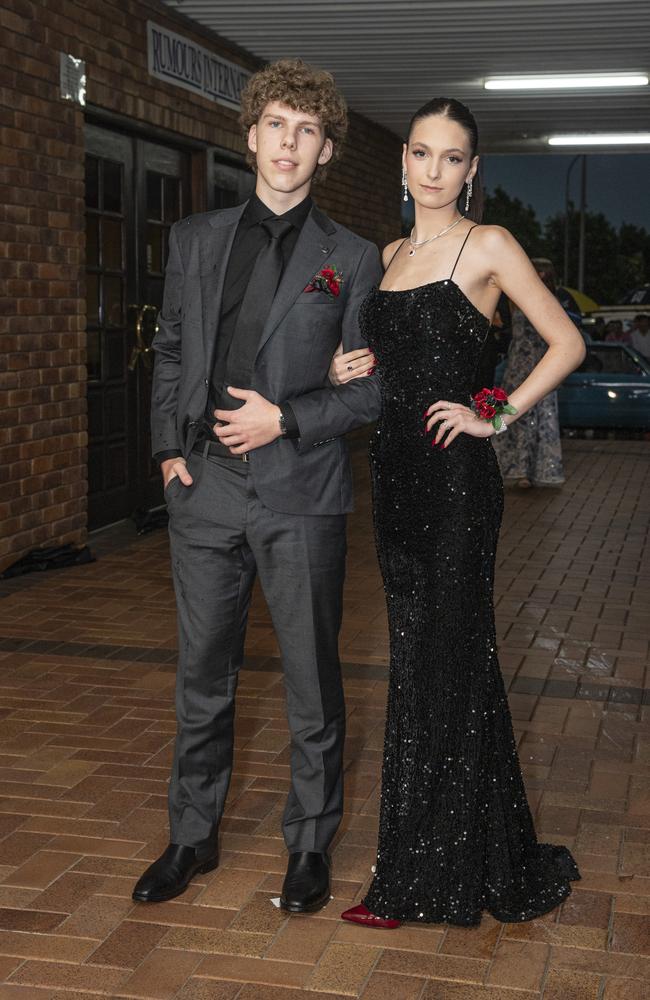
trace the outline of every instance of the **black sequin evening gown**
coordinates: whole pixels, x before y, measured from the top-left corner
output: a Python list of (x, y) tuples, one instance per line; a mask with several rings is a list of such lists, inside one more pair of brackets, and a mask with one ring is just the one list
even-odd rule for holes
[(465, 925), (479, 924), (484, 909), (501, 921), (526, 921), (555, 908), (570, 892), (570, 881), (580, 877), (574, 861), (566, 847), (538, 843), (525, 793), (506, 695), (497, 656), (493, 603), (495, 553), (503, 506), (502, 480), (491, 440), (460, 434), (445, 451), (430, 446), (435, 433), (423, 437), (424, 409), (440, 398), (469, 404), (474, 374), (490, 324), (450, 278), (403, 291), (372, 290), (361, 307), (360, 322), (377, 360), (383, 400), (381, 417), (370, 447), (376, 541), (387, 600), (391, 652), (376, 874), (363, 903), (376, 915), (404, 920)]

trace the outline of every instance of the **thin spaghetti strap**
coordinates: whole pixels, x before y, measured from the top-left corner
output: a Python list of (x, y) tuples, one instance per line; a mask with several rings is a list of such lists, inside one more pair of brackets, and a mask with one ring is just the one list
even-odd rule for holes
[(405, 237), (400, 243), (398, 247), (394, 253), (391, 257), (387, 266), (384, 271), (384, 275), (387, 273), (390, 267), (398, 253), (408, 237)]
[(474, 228), (477, 228), (477, 224), (469, 229), (464, 240), (457, 257), (455, 262), (451, 273), (449, 279), (451, 281), (457, 266), (458, 262), (469, 237)]

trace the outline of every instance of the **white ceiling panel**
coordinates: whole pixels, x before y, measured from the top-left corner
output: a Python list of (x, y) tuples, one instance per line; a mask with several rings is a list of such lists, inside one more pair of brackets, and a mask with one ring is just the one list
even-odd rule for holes
[(169, 6), (265, 60), (297, 55), (333, 72), (351, 107), (402, 136), (412, 113), (432, 96), (451, 96), (468, 103), (478, 120), (483, 151), (504, 152), (547, 150), (546, 137), (555, 132), (647, 131), (650, 126), (650, 88), (520, 93), (483, 90), (486, 76), (562, 73), (647, 73), (650, 69), (650, 2), (646, 0), (392, 0), (327, 0), (318, 3), (294, 0), (165, 0)]

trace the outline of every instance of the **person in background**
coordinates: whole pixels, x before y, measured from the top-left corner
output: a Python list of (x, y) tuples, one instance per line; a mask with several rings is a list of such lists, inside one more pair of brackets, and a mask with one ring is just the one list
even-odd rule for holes
[[(513, 424), (508, 435), (498, 435), (493, 441), (504, 482), (514, 482), (520, 489), (535, 486), (557, 486), (564, 482), (557, 399), (557, 392), (552, 390)], [(509, 394), (526, 379), (544, 355), (547, 345), (520, 308), (512, 307), (512, 337), (501, 386)], [(555, 294), (556, 280), (552, 262), (544, 258), (534, 258), (532, 262), (539, 276), (548, 289)]]
[(493, 385), (496, 367), (507, 353), (511, 337), (511, 329), (510, 310), (507, 296), (501, 295), (486, 340), (481, 351), (472, 389), (472, 393), (479, 392), (483, 386)]
[(646, 314), (640, 314), (635, 317), (633, 326), (630, 333), (631, 346), (634, 348), (646, 358), (650, 360), (650, 317)]
[(622, 320), (608, 320), (605, 330), (605, 342), (613, 342), (631, 344), (631, 336), (629, 331), (624, 329)]

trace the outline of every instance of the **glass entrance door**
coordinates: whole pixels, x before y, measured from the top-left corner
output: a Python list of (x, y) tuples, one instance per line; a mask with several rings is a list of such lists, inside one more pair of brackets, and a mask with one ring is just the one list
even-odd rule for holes
[(173, 222), (189, 213), (189, 157), (178, 150), (131, 137), (90, 124), (86, 126), (86, 217), (87, 251), (86, 269), (88, 400), (88, 483), (89, 529), (93, 529), (127, 517), (138, 508), (148, 508), (162, 502), (160, 475), (150, 457), (150, 408), (153, 353), (150, 349), (162, 296), (169, 231)]

